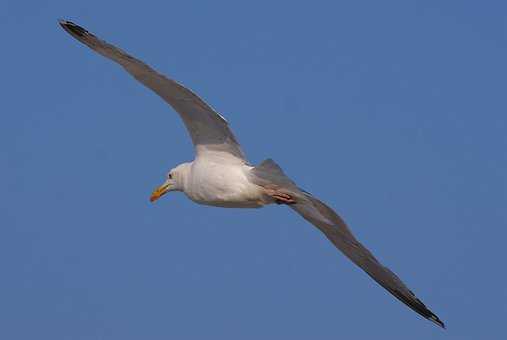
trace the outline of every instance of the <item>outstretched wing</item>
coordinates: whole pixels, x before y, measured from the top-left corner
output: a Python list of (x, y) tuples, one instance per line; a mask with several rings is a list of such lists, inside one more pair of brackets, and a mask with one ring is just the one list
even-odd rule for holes
[(229, 127), (227, 121), (216, 111), (189, 89), (159, 73), (146, 64), (111, 44), (101, 40), (83, 28), (69, 21), (60, 20), (60, 25), (72, 36), (98, 53), (119, 64), (136, 79), (156, 93), (178, 112), (186, 126), (196, 150), (197, 157), (208, 157), (212, 155), (231, 162), (246, 162), (243, 151)]
[(353, 262), (361, 268), (371, 277), (394, 296), (416, 312), (445, 329), (444, 323), (420, 301), (410, 289), (390, 270), (379, 262), (368, 249), (361, 244), (354, 236), (343, 220), (332, 209), (310, 194), (300, 189), (287, 177), (279, 166), (273, 161), (269, 159), (251, 170), (250, 177), (253, 182), (261, 186), (275, 188), (295, 196), (296, 203), (289, 205), (296, 212), (323, 232), (326, 237)]
[(320, 229), (329, 240), (353, 262), (361, 268), (371, 277), (394, 296), (416, 312), (445, 329), (444, 323), (420, 301), (410, 289), (390, 270), (379, 262), (368, 249), (363, 246), (354, 236), (345, 223), (332, 209), (316, 198), (306, 193), (304, 199), (290, 207), (308, 221)]

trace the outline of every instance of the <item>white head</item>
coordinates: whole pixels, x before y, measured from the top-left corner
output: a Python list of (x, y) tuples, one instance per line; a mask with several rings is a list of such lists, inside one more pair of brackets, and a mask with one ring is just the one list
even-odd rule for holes
[(165, 182), (154, 191), (150, 197), (150, 201), (153, 202), (155, 201), (168, 192), (173, 191), (184, 191), (185, 184), (187, 175), (189, 172), (191, 163), (182, 163), (168, 172)]

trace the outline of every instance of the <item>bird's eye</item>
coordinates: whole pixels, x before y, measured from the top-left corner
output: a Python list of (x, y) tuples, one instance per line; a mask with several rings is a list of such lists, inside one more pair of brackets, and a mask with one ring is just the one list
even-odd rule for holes
[(169, 174), (168, 175), (169, 180), (170, 179), (174, 178), (173, 177), (171, 173)]

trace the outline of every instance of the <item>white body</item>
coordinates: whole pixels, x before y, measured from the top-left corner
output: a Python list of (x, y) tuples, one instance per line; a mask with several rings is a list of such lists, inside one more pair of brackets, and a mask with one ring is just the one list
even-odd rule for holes
[(193, 201), (200, 204), (222, 207), (235, 208), (258, 208), (273, 202), (270, 198), (264, 194), (263, 188), (253, 183), (248, 180), (248, 172), (253, 168), (245, 164), (234, 164), (222, 162), (215, 158), (199, 157), (192, 162), (187, 164), (187, 170), (182, 184), (184, 193)]

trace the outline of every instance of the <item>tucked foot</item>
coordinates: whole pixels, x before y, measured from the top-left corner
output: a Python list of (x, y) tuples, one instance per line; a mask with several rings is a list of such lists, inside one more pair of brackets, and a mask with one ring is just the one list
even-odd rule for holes
[(276, 204), (292, 204), (296, 203), (295, 199), (290, 195), (286, 193), (281, 192), (271, 189), (266, 189), (266, 194), (270, 196), (274, 199)]

